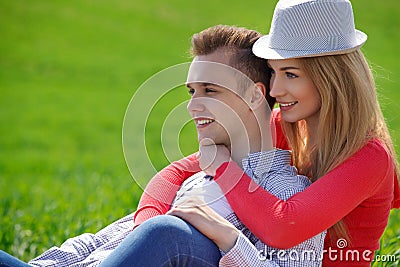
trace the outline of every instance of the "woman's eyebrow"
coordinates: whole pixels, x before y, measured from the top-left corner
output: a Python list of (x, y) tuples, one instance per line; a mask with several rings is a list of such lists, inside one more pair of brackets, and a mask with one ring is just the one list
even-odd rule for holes
[[(279, 68), (280, 71), (284, 71), (292, 69), (298, 70), (300, 69), (299, 67), (291, 66), (285, 66), (287, 67), (283, 67)], [(267, 64), (267, 67), (271, 69), (273, 69), (273, 67), (269, 64)]]
[(293, 69), (297, 70), (301, 69), (299, 67), (289, 66), (285, 67), (282, 67), (278, 70), (283, 71), (285, 71)]

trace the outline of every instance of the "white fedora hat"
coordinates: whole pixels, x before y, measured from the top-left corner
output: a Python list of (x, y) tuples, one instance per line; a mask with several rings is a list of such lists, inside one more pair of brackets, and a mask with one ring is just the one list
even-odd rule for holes
[(346, 0), (280, 0), (275, 9), (269, 34), (262, 37), (253, 45), (253, 52), (256, 56), (267, 59), (279, 59), (305, 57), (341, 54), (348, 53), (360, 48), (364, 44), (367, 39), (367, 34), (355, 29), (352, 7), (350, 1)]

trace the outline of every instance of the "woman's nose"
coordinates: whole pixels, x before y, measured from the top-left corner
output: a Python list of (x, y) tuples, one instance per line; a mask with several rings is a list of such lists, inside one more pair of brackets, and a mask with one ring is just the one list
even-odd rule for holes
[(282, 96), (285, 92), (282, 85), (279, 81), (279, 80), (275, 78), (271, 78), (270, 83), (270, 91), (269, 93), (271, 97), (278, 98)]

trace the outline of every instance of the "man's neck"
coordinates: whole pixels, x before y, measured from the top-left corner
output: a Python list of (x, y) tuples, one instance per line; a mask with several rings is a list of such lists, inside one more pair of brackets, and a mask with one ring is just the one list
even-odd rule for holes
[[(247, 133), (237, 138), (241, 140), (232, 140), (231, 144), (235, 144), (235, 147), (229, 147), (231, 153), (231, 157), (238, 165), (242, 167), (242, 160), (250, 154), (256, 152), (272, 150), (273, 148), (271, 132), (270, 125), (270, 117), (267, 112), (263, 112), (262, 114), (258, 116), (258, 126), (256, 119), (252, 125), (254, 127), (249, 127)], [(246, 139), (243, 137), (247, 135)]]

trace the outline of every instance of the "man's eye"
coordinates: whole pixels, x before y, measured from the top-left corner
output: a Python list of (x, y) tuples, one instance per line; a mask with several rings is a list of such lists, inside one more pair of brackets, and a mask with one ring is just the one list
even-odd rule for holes
[(208, 93), (212, 92), (216, 92), (216, 90), (210, 88), (206, 88), (205, 91)]
[(268, 70), (271, 75), (275, 74), (275, 72), (272, 68), (268, 68)]
[(194, 93), (194, 89), (189, 89), (188, 92), (189, 95), (193, 95)]

